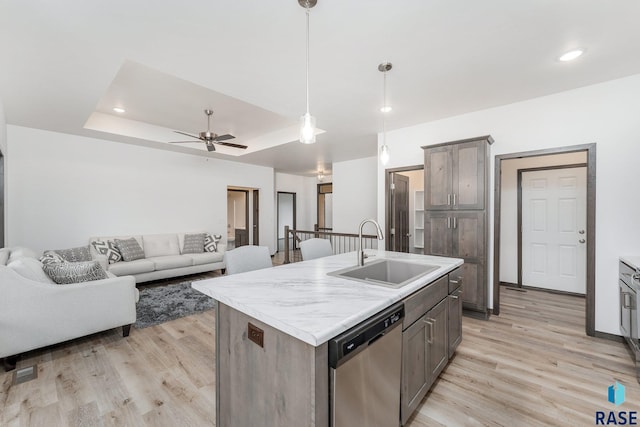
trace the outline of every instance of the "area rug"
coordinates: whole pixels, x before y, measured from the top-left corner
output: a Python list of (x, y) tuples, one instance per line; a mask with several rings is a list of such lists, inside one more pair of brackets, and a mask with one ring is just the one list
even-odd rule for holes
[(144, 328), (214, 308), (214, 302), (212, 298), (196, 290), (191, 287), (191, 282), (182, 283), (163, 286), (143, 287), (139, 289), (140, 297), (136, 307), (137, 317), (135, 328), (139, 329)]

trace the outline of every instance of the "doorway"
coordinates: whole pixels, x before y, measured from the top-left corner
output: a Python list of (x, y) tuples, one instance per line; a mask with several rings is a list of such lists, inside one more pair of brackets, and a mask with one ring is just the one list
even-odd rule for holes
[(296, 193), (286, 192), (277, 192), (277, 219), (278, 227), (277, 234), (278, 244), (277, 251), (279, 252), (284, 251), (285, 245), (285, 238), (289, 238), (289, 247), (293, 248), (293, 239), (290, 237), (285, 235), (285, 226), (295, 230), (296, 228)]
[(246, 245), (259, 245), (259, 189), (236, 187), (228, 187), (227, 192), (227, 241), (228, 249)]
[(584, 295), (586, 291), (586, 241), (585, 237), (586, 219), (586, 164), (564, 167), (546, 167), (518, 170), (519, 196), (518, 208), (519, 240), (520, 255), (518, 259), (518, 284), (543, 289)]
[(416, 165), (407, 167), (390, 169), (386, 169), (385, 186), (386, 222), (385, 226), (387, 239), (385, 239), (386, 249), (392, 251), (423, 254), (424, 245), (424, 165)]
[(332, 183), (317, 184), (317, 231), (332, 231), (332, 215), (333, 217), (332, 208)]
[(235, 189), (228, 189), (227, 194), (227, 237), (229, 248), (233, 248), (243, 246), (249, 244), (249, 193), (247, 190)]
[[(555, 166), (570, 166), (580, 162), (586, 165), (586, 224), (584, 237), (585, 241), (586, 260), (585, 299), (585, 323), (586, 335), (595, 336), (595, 240), (596, 233), (595, 214), (596, 188), (596, 144), (589, 144), (501, 155), (495, 156), (494, 238), (493, 289), (493, 314), (500, 315), (500, 284), (507, 284), (522, 283), (521, 279), (517, 278), (519, 247), (518, 238), (520, 234), (518, 227), (516, 214), (508, 214), (508, 200), (517, 205), (517, 184), (512, 184), (513, 190), (507, 189), (508, 179), (517, 180), (517, 167), (512, 167), (515, 161), (527, 161), (536, 159), (543, 161), (557, 155), (582, 155), (583, 161), (569, 161), (561, 162)], [(507, 173), (508, 167), (511, 167), (511, 173)], [(542, 163), (537, 166), (546, 166)]]

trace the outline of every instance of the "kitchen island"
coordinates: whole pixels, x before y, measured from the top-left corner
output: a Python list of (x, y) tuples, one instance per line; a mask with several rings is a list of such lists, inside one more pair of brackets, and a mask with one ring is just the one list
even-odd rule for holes
[(217, 426), (241, 425), (246, 426), (278, 425), (283, 426), (329, 426), (329, 384), (328, 341), (394, 304), (401, 301), (444, 276), (462, 264), (462, 260), (457, 259), (382, 251), (368, 251), (367, 264), (380, 259), (393, 259), (434, 266), (439, 268), (397, 289), (365, 283), (327, 274), (356, 265), (356, 253), (343, 254), (251, 272), (194, 282), (192, 286), (216, 300), (216, 382)]

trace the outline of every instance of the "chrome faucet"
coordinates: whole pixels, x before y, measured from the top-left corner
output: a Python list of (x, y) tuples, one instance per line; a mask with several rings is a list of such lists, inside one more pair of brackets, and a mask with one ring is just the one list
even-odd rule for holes
[(363, 227), (367, 222), (371, 222), (376, 226), (377, 230), (377, 236), (379, 240), (384, 239), (383, 233), (381, 228), (379, 224), (373, 219), (366, 219), (361, 222), (359, 226), (359, 245), (357, 257), (358, 258), (357, 265), (360, 266), (364, 266), (364, 260), (366, 256), (363, 249), (362, 240)]

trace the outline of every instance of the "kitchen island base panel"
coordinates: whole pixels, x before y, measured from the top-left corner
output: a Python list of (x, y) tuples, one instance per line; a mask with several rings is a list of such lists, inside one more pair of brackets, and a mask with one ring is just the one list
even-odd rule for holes
[[(220, 302), (216, 302), (216, 343), (217, 347), (216, 380), (217, 426), (289, 426), (329, 426), (328, 389), (328, 343), (314, 347), (234, 309)], [(263, 347), (250, 340), (247, 333), (249, 322), (263, 331)]]

